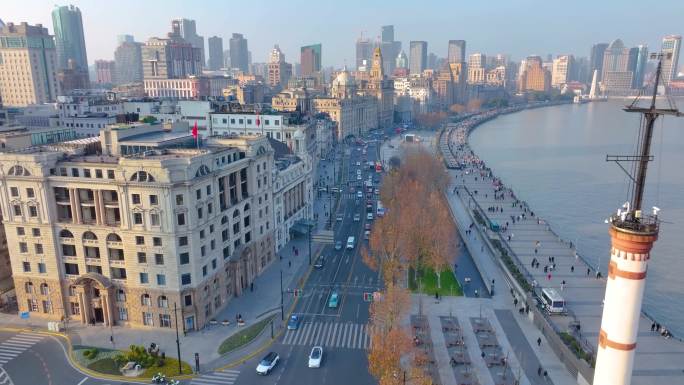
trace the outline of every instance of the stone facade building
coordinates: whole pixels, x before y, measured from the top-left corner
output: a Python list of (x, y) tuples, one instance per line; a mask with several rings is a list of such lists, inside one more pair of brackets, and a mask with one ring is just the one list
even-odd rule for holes
[(102, 130), (99, 138), (91, 138), (18, 152), (0, 154), (0, 201), (12, 264), (19, 311), (30, 311), (33, 317), (55, 320), (65, 317), (73, 322), (142, 327), (172, 327), (173, 309), (176, 303), (184, 330), (200, 329), (230, 302), (231, 297), (240, 295), (275, 257), (272, 185), (273, 151), (266, 137), (208, 138), (198, 150), (186, 122), (166, 127), (139, 124), (115, 125)]

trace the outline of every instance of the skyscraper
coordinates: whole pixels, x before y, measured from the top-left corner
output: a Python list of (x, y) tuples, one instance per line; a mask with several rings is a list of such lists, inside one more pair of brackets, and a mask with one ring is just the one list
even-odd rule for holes
[(60, 89), (56, 76), (56, 51), (53, 36), (40, 24), (33, 26), (23, 23), (16, 25), (8, 22), (0, 31), (0, 58), (12, 56), (12, 60), (0, 60), (0, 92), (4, 105), (22, 107), (32, 104), (40, 104), (54, 101), (60, 93)]
[(468, 64), (467, 69), (468, 73), (467, 82), (470, 84), (484, 84), (486, 79), (486, 55), (479, 53), (474, 53), (468, 56)]
[(604, 91), (623, 92), (631, 90), (633, 81), (633, 72), (629, 69), (630, 55), (630, 49), (626, 48), (620, 39), (615, 39), (608, 47), (605, 51), (602, 68), (603, 72), (601, 78), (602, 88)]
[(356, 43), (356, 69), (361, 68), (359, 67), (363, 66), (364, 60), (366, 63), (370, 63), (371, 57), (373, 53), (372, 44), (370, 40), (360, 37)]
[(603, 68), (603, 60), (605, 51), (609, 45), (606, 43), (599, 43), (593, 45), (590, 54), (589, 65), (589, 69), (588, 73), (593, 74), (596, 69), (598, 72), (598, 81), (602, 80), (601, 79)]
[(190, 75), (200, 75), (202, 66), (200, 49), (194, 47), (175, 33), (171, 33), (167, 38), (163, 39), (154, 37), (150, 38), (142, 48), (143, 70), (144, 79), (178, 79), (185, 78)]
[(550, 88), (551, 78), (550, 74), (543, 66), (542, 60), (540, 56), (528, 56), (521, 65), (519, 81), (518, 87), (520, 92), (532, 91), (539, 92), (548, 92)]
[(662, 66), (663, 82), (665, 85), (669, 85), (670, 81), (676, 76), (678, 68), (678, 61), (681, 44), (682, 36), (678, 35), (668, 35), (663, 38), (661, 52), (666, 54), (662, 61)]
[(637, 51), (637, 56), (635, 65), (633, 71), (633, 83), (632, 88), (637, 89), (642, 89), (645, 76), (646, 68), (648, 57), (648, 49), (647, 45), (640, 45), (635, 48)]
[(448, 45), (448, 63), (461, 63), (465, 62), (466, 40), (449, 40)]
[(270, 54), (270, 58), (267, 67), (268, 74), (267, 75), (267, 80), (270, 87), (285, 87), (292, 74), (292, 65), (285, 62), (285, 56), (280, 49), (278, 45), (275, 45)]
[(213, 36), (208, 39), (208, 54), (209, 52), (208, 68), (211, 70), (219, 70), (223, 65), (223, 41), (221, 37)]
[(301, 62), (301, 76), (309, 76), (320, 71), (321, 70), (322, 56), (322, 46), (321, 43), (307, 46), (302, 46), (300, 52), (301, 56), (300, 60)]
[(117, 84), (139, 83), (143, 81), (143, 74), (142, 53), (141, 44), (134, 41), (133, 36), (125, 35), (119, 38), (120, 43), (114, 52), (116, 76), (114, 77)]
[(54, 31), (57, 50), (58, 68), (63, 69), (69, 68), (69, 60), (73, 60), (75, 69), (87, 71), (88, 65), (81, 12), (79, 8), (72, 5), (67, 6), (57, 6), (52, 12), (53, 27)]
[(117, 43), (120, 44), (127, 42), (130, 43), (134, 42), (134, 36), (132, 35), (125, 34), (121, 35), (118, 35), (117, 38)]
[(382, 42), (394, 42), (394, 26), (392, 25), (386, 25), (381, 27), (381, 36)]
[(229, 43), (230, 54), (231, 68), (236, 68), (240, 70), (245, 73), (249, 72), (248, 42), (243, 36), (242, 34), (237, 33), (233, 33)]
[(201, 49), (201, 55), (203, 66), (205, 62), (204, 45), (204, 37), (197, 34), (196, 28), (196, 24), (195, 20), (180, 18), (176, 19), (172, 20), (172, 28), (174, 33), (178, 33), (181, 37), (189, 43), (195, 48)]
[(408, 68), (408, 58), (404, 51), (403, 50), (397, 55), (395, 62), (396, 68), (400, 68), (404, 69)]
[(384, 58), (389, 59), (383, 61), (384, 71), (387, 74), (392, 74), (395, 68), (395, 60), (389, 60), (390, 58), (394, 58), (398, 55), (401, 50), (401, 41), (394, 41), (394, 26), (392, 25), (381, 26), (381, 40), (380, 45), (381, 53)]
[(410, 41), (409, 64), (409, 72), (412, 74), (420, 74), (427, 66), (427, 41)]
[(553, 87), (560, 88), (564, 84), (568, 83), (571, 80), (575, 80), (572, 78), (574, 63), (574, 59), (573, 55), (560, 55), (555, 59), (553, 60), (552, 69), (552, 79), (551, 84)]
[(95, 60), (96, 82), (99, 84), (115, 84), (116, 78), (115, 61), (105, 60)]

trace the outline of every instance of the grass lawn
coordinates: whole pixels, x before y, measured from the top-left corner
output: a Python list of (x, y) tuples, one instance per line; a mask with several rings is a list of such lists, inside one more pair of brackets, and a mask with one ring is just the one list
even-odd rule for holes
[(255, 324), (249, 326), (225, 339), (218, 348), (218, 353), (222, 355), (244, 346), (258, 336), (261, 332), (271, 321), (273, 317), (269, 317)]
[[(88, 359), (83, 356), (83, 352), (90, 347), (78, 346), (74, 346), (75, 351), (75, 355), (78, 361), (89, 369), (100, 373), (114, 375), (123, 375), (119, 370), (119, 366), (112, 358), (121, 351), (107, 349), (102, 349), (98, 355), (93, 359)], [(140, 377), (151, 377), (159, 372), (163, 373), (167, 376), (174, 376), (178, 375), (178, 360), (167, 356), (162, 367), (153, 366), (146, 369)], [(182, 370), (183, 374), (192, 374), (192, 368), (187, 362), (182, 362)]]
[(87, 368), (100, 373), (114, 375), (122, 375), (118, 368), (118, 366), (115, 361), (111, 358), (103, 358), (105, 359), (100, 359), (88, 365)]
[(441, 277), (441, 288), (437, 289), (437, 274), (431, 268), (421, 267), (417, 271), (412, 268), (409, 269), (409, 286), (412, 292), (421, 292), (429, 295), (433, 295), (437, 292), (439, 292), (440, 296), (463, 296), (463, 290), (450, 269), (444, 270), (440, 273)]
[[(158, 373), (162, 373), (168, 377), (177, 376), (178, 374), (178, 359), (169, 358), (167, 354), (165, 361), (165, 365), (162, 367), (153, 366), (146, 369), (142, 376), (143, 377), (151, 377)], [(193, 374), (192, 367), (187, 363), (182, 361), (182, 374)]]

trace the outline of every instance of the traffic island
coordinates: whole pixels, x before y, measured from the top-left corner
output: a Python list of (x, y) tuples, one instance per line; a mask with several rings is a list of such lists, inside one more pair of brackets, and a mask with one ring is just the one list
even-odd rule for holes
[(438, 282), (437, 275), (433, 269), (426, 267), (419, 267), (417, 270), (413, 268), (409, 268), (409, 287), (412, 292), (417, 293), (421, 293), (434, 296), (436, 292), (441, 296), (463, 296), (463, 291), (453, 272), (449, 268), (440, 272), (440, 282), (442, 286), (438, 287)]
[(273, 317), (268, 317), (230, 336), (222, 342), (218, 349), (218, 353), (221, 355), (227, 354), (248, 344), (263, 332), (266, 327), (273, 319)]
[[(96, 373), (111, 376), (118, 376), (133, 377), (137, 379), (145, 379), (150, 378), (158, 373), (161, 373), (168, 377), (178, 376), (178, 360), (173, 358), (167, 357), (163, 354), (157, 354), (151, 353), (142, 346), (138, 346), (132, 345), (129, 349), (125, 351), (92, 347), (75, 345), (73, 348), (73, 357), (79, 365), (88, 369)], [(181, 362), (182, 375), (187, 375), (192, 374), (192, 369), (190, 365), (185, 362)], [(124, 371), (121, 370), (128, 365), (132, 367)], [(134, 363), (132, 366), (128, 363)]]

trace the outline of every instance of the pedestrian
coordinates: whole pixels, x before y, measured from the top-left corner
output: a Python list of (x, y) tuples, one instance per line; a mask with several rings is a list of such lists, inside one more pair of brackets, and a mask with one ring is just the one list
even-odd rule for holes
[(542, 372), (542, 368), (543, 367), (539, 366), (537, 372), (539, 377), (540, 375), (541, 377)]
[(291, 268), (291, 261), (288, 261), (288, 268)]
[(571, 266), (571, 273), (574, 273), (574, 266)]
[(546, 370), (544, 370), (543, 373), (544, 378), (546, 379), (548, 378), (548, 374)]
[(654, 323), (652, 323), (651, 328), (652, 333), (654, 330), (655, 332), (655, 328), (656, 324)]
[(591, 275), (590, 274), (590, 268), (587, 268), (587, 276)]
[(547, 280), (551, 281), (552, 275), (551, 273), (548, 273), (547, 278)]
[(515, 307), (517, 307), (518, 301), (518, 300), (516, 297), (513, 302), (514, 302)]
[(540, 337), (538, 337), (537, 342), (538, 346), (540, 347), (542, 340)]
[(252, 291), (253, 293), (254, 289), (254, 284), (252, 281), (250, 284), (250, 291)]

